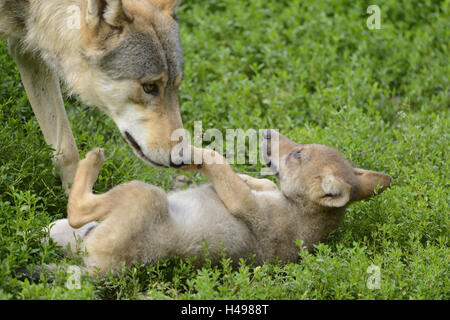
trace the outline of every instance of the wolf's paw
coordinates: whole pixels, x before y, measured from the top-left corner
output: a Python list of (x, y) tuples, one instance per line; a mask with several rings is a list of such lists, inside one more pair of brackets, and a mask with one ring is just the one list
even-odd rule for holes
[(85, 159), (89, 164), (98, 168), (102, 166), (104, 162), (105, 158), (105, 153), (103, 148), (95, 148), (89, 152), (88, 153)]

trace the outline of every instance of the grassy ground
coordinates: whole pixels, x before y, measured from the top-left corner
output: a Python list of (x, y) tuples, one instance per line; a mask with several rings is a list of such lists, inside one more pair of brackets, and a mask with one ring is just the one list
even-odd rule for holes
[[(285, 265), (269, 264), (257, 268), (243, 264), (233, 270), (226, 258), (221, 265), (195, 269), (189, 261), (170, 260), (151, 266), (137, 266), (124, 270), (119, 277), (83, 278), (81, 289), (69, 290), (66, 285), (68, 275), (64, 270), (53, 274), (54, 282), (48, 284), (44, 275), (40, 281), (21, 281), (14, 276), (15, 269), (53, 263), (69, 266), (76, 262), (65, 258), (54, 244), (43, 244), (39, 240), (46, 235), (40, 229), (66, 214), (66, 198), (54, 173), (50, 159), (51, 151), (45, 144), (24, 92), (16, 67), (7, 52), (5, 43), (0, 44), (0, 297), (8, 299), (64, 298), (163, 299), (208, 298), (285, 299), (450, 299), (449, 257), (449, 82), (450, 1), (377, 0), (381, 10), (381, 30), (369, 30), (366, 25), (368, 6), (374, 1), (256, 0), (246, 2), (239, 0), (190, 0), (180, 6), (181, 35), (185, 53), (185, 79), (181, 89), (182, 114), (186, 128), (192, 130), (194, 121), (202, 119), (204, 130), (211, 128), (276, 128), (296, 141), (322, 143), (338, 147), (357, 166), (386, 172), (394, 178), (392, 188), (374, 199), (352, 205), (349, 209), (342, 228), (312, 254), (299, 252), (300, 262)], [(70, 98), (66, 105), (78, 146), (83, 155), (95, 146), (105, 147), (108, 157), (95, 188), (100, 192), (122, 182), (137, 178), (168, 189), (175, 172), (170, 170), (161, 171), (146, 167), (134, 157), (110, 120), (98, 110)], [(370, 290), (366, 284), (371, 274), (366, 271), (371, 264), (380, 266), (381, 288)], [(235, 166), (238, 171), (258, 170), (247, 166)], [(198, 182), (204, 178), (190, 175)]]

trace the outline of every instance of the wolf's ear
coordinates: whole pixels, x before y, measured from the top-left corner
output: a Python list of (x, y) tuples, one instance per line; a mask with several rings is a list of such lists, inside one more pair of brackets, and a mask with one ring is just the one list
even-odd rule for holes
[[(389, 187), (392, 180), (390, 176), (384, 173), (356, 168), (354, 168), (354, 172), (357, 178), (358, 183), (355, 192), (352, 197), (352, 201), (356, 201), (368, 198), (374, 195), (382, 192)], [(378, 186), (381, 188), (375, 193)]]
[(87, 4), (86, 23), (90, 29), (96, 29), (99, 25), (103, 19), (108, 25), (115, 27), (121, 27), (125, 24), (131, 21), (131, 19), (126, 13), (124, 9), (122, 4), (122, 0), (88, 0)]
[(178, 6), (181, 1), (182, 0), (150, 0), (150, 2), (158, 8), (163, 11), (167, 14), (173, 16), (175, 12), (176, 7)]
[(350, 200), (351, 190), (351, 186), (345, 182), (337, 178), (333, 174), (329, 174), (321, 178), (320, 187), (316, 189), (317, 191), (314, 197), (316, 202), (322, 206), (329, 207), (342, 207), (346, 205)]

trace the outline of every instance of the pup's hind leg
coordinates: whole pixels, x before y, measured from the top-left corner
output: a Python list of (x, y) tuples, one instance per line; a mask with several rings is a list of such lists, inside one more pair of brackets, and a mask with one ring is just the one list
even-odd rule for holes
[(116, 268), (123, 261), (127, 266), (134, 262), (147, 264), (169, 256), (175, 242), (176, 227), (171, 222), (168, 209), (168, 200), (164, 191), (154, 186), (137, 181), (133, 181), (119, 186), (109, 192), (113, 192), (116, 201), (114, 206), (105, 218), (86, 238), (85, 245), (88, 255), (85, 261), (86, 265), (91, 272), (98, 268), (102, 272)]
[(102, 149), (95, 149), (87, 154), (86, 158), (80, 161), (69, 198), (68, 211), (68, 219), (71, 227), (78, 228), (103, 217), (103, 221), (90, 232), (83, 244), (88, 253), (86, 264), (91, 272), (97, 267), (103, 272), (116, 266), (121, 262), (130, 263), (134, 261), (139, 262), (153, 261), (166, 256), (170, 249), (173, 232), (169, 217), (167, 196), (163, 190), (154, 186), (138, 181), (134, 181), (118, 185), (106, 193), (98, 195), (92, 194), (92, 189), (104, 160), (104, 153)]
[(69, 195), (68, 206), (68, 220), (71, 227), (75, 228), (79, 228), (88, 223), (102, 218), (111, 210), (110, 199), (110, 192), (100, 195), (93, 195), (92, 190), (93, 186), (98, 177), (98, 174), (104, 161), (104, 150), (100, 148), (96, 148), (88, 153), (85, 159), (84, 159), (79, 162), (73, 185)]
[(87, 154), (85, 158), (79, 162), (73, 185), (69, 195), (67, 211), (68, 211), (68, 220), (71, 227), (75, 228), (79, 228), (90, 222), (105, 218), (109, 213), (118, 208), (127, 206), (130, 201), (132, 191), (129, 186), (139, 182), (132, 182), (119, 185), (104, 194), (94, 194), (92, 189), (98, 177), (99, 172), (104, 162), (105, 156), (103, 148), (95, 148)]

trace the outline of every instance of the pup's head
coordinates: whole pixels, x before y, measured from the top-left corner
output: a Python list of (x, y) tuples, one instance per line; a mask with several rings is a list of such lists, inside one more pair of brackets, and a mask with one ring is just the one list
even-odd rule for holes
[[(391, 184), (391, 177), (384, 173), (355, 168), (343, 156), (338, 150), (327, 146), (316, 144), (297, 144), (286, 137), (273, 130), (267, 130), (263, 135), (268, 147), (268, 155), (265, 160), (278, 175), (282, 192), (289, 198), (293, 200), (300, 199), (307, 199), (320, 206), (334, 208), (343, 207), (352, 202), (368, 198), (385, 190)], [(272, 141), (276, 142), (278, 138), (278, 158), (272, 151), (270, 147)]]
[(81, 32), (82, 54), (87, 62), (87, 67), (77, 71), (74, 89), (82, 98), (104, 110), (107, 115), (113, 119), (122, 134), (138, 156), (150, 165), (166, 167), (171, 166), (170, 151), (177, 142), (170, 139), (172, 132), (182, 127), (178, 98), (178, 88), (182, 80), (183, 72), (182, 50), (179, 38), (178, 25), (175, 15), (175, 10), (178, 0), (83, 0)]

